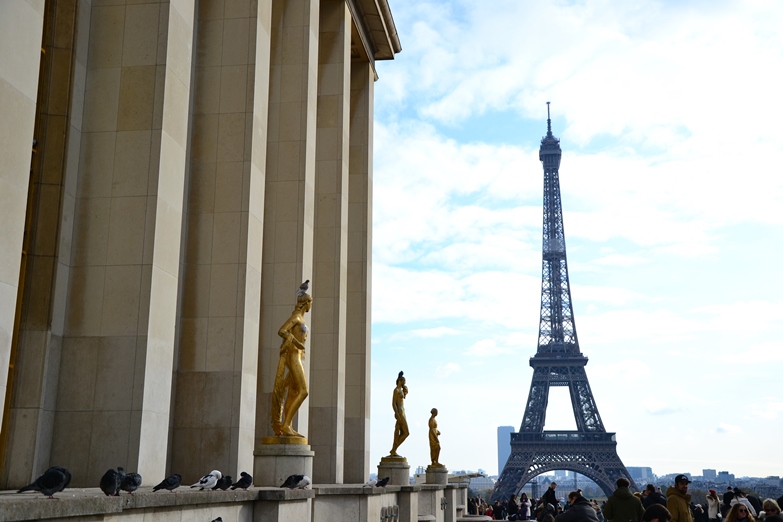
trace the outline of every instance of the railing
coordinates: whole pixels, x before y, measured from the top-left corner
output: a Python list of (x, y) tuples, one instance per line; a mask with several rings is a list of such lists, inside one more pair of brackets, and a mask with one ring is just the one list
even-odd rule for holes
[(520, 432), (511, 434), (511, 442), (534, 442), (538, 441), (545, 442), (555, 441), (560, 442), (616, 442), (615, 433), (600, 432), (598, 433), (587, 433), (575, 431), (547, 431), (540, 433), (528, 433)]

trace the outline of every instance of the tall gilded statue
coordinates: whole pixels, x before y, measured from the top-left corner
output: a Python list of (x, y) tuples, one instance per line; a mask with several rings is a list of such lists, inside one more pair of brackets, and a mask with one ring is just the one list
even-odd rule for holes
[(429, 430), (429, 439), (431, 462), (431, 467), (441, 467), (442, 465), (438, 462), (440, 450), (441, 448), (439, 440), (440, 430), (439, 432), (437, 422), (435, 418), (438, 414), (438, 410), (434, 407), (431, 411), (431, 416), (428, 422)]
[(399, 457), (397, 450), (404, 440), (408, 437), (409, 433), (404, 407), (404, 400), (408, 393), (408, 389), (406, 385), (406, 380), (403, 376), (403, 371), (400, 371), (396, 382), (396, 386), (393, 392), (392, 404), (396, 420), (393, 445), (389, 457)]
[(305, 342), (307, 338), (308, 328), (303, 315), (311, 309), (312, 298), (307, 292), (310, 280), (306, 280), (299, 288), (297, 292), (297, 302), (291, 315), (278, 331), (278, 335), (284, 339), (280, 350), (278, 366), (275, 378), (272, 397), (272, 406), (270, 415), (272, 428), (276, 436), (304, 437), (292, 428), (292, 420), (308, 394), (308, 387), (302, 362), (305, 357)]

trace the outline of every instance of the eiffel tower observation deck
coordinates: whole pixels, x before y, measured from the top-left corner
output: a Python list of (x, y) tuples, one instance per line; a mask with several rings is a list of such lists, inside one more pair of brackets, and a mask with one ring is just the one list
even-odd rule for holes
[[(544, 171), (544, 186), (541, 307), (537, 353), (529, 360), (534, 371), (525, 411), (519, 431), (510, 436), (511, 453), (495, 486), (492, 500), (508, 498), (513, 494), (518, 494), (524, 485), (537, 476), (552, 470), (570, 470), (586, 476), (598, 484), (608, 497), (614, 490), (616, 479), (622, 476), (630, 480), (633, 489), (638, 489), (617, 454), (615, 434), (606, 432), (590, 387), (585, 370), (588, 358), (581, 353), (575, 325), (568, 272), (559, 180), (559, 168), (562, 153), (559, 140), (552, 133), (548, 102), (547, 134), (542, 138), (539, 155)], [(577, 429), (570, 431), (544, 431), (549, 392), (552, 386), (568, 386)]]

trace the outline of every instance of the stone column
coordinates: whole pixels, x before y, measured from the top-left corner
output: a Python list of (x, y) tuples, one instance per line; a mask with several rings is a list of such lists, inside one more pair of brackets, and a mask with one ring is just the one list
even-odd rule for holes
[(73, 229), (64, 332), (51, 459), (72, 470), (74, 487), (89, 485), (108, 468), (120, 465), (149, 477), (162, 476), (166, 470), (177, 308), (184, 189), (188, 147), (194, 10), (193, 1), (173, 0), (165, 3), (92, 5), (88, 27), (79, 27), (77, 33), (89, 46), (86, 74), (85, 100), (81, 133)]
[(75, 190), (75, 185), (84, 91), (72, 89), (74, 85), (84, 85), (87, 45), (76, 45), (76, 26), (89, 26), (90, 7), (78, 9), (79, 0), (62, 0), (47, 5), (41, 54), (43, 59), (38, 87), (38, 98), (35, 134), (36, 145), (29, 171), (29, 190), (22, 276), (20, 280), (18, 323), (9, 423), (5, 427), (5, 458), (0, 488), (11, 489), (27, 484), (44, 471), (49, 465), (63, 329), (64, 303), (67, 285)]
[[(17, 306), (17, 297), (22, 256), (22, 248), (33, 143), (44, 15), (45, 0), (35, 0), (4, 6), (4, 14), (0, 18), (0, 110), (3, 116), (0, 126), (0, 155), (4, 164), (0, 172), (0, 277), (0, 397), (5, 405), (8, 372)], [(7, 428), (0, 421), (0, 430)]]
[[(258, 388), (256, 412), (256, 448), (260, 447), (262, 437), (273, 435), (270, 423), (271, 394), (282, 340), (276, 333), (291, 313), (296, 302), (296, 290), (305, 279), (313, 279), (313, 230), (314, 208), (318, 25), (319, 2), (315, 0), (272, 0), (269, 101), (262, 269), (261, 317), (260, 330), (261, 345), (258, 368)], [(308, 436), (308, 399), (299, 410), (293, 429)], [(305, 374), (309, 380), (310, 354), (310, 336), (306, 345)], [(310, 294), (315, 297), (318, 293), (318, 281), (313, 281)]]
[(371, 277), (372, 221), (373, 102), (374, 71), (370, 62), (352, 62), (351, 68), (349, 180), (347, 303), (346, 314), (345, 439), (348, 443), (345, 450), (344, 479), (345, 483), (364, 483), (369, 475), (370, 437), (370, 379), (371, 345)]
[(179, 344), (173, 438), (171, 468), (184, 476), (200, 476), (213, 468), (236, 478), (241, 471), (252, 472), (255, 431), (255, 402), (257, 381), (261, 279), (261, 255), (268, 86), (269, 82), (269, 26), (272, 4), (245, 0), (234, 2), (199, 2), (197, 32), (190, 177), (188, 190), (187, 229), (182, 296), (183, 308)]
[(320, 10), (318, 90), (316, 148), (314, 287), (310, 411), (310, 430), (309, 439), (315, 453), (312, 478), (315, 483), (332, 484), (343, 482), (346, 324), (348, 227), (350, 58), (350, 13), (344, 0), (321, 0)]

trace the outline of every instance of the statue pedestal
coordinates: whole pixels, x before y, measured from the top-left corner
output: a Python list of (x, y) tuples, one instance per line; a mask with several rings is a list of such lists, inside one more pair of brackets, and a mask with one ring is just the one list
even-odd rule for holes
[(448, 471), (446, 467), (441, 464), (436, 465), (431, 465), (426, 468), (426, 477), (425, 484), (444, 485), (448, 485)]
[(390, 477), (388, 484), (393, 485), (406, 486), (410, 485), (410, 468), (405, 457), (383, 457), (378, 467), (378, 478)]
[(306, 438), (300, 437), (263, 437), (261, 446), (254, 451), (254, 485), (261, 487), (279, 487), (289, 475), (300, 474), (312, 477), (313, 461), (314, 452), (310, 448)]

